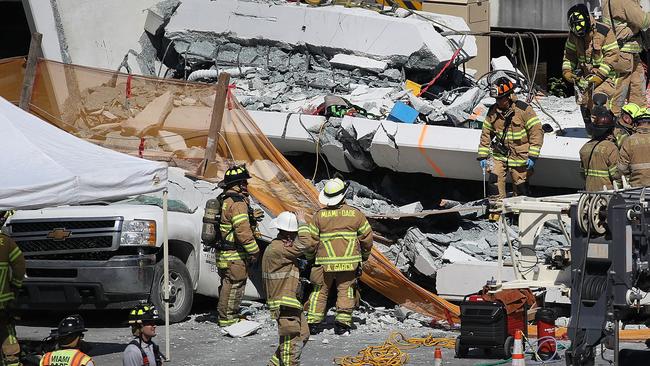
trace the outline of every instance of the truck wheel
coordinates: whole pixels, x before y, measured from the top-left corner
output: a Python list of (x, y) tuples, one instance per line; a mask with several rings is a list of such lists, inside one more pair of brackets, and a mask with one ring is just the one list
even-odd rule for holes
[[(181, 260), (174, 256), (169, 255), (169, 282), (170, 286), (169, 319), (170, 323), (174, 323), (182, 321), (189, 315), (193, 301), (193, 288), (190, 274), (185, 265)], [(161, 259), (157, 264), (155, 269), (151, 297), (153, 303), (159, 311), (161, 318), (164, 319), (165, 315), (163, 297), (164, 271), (163, 262)]]

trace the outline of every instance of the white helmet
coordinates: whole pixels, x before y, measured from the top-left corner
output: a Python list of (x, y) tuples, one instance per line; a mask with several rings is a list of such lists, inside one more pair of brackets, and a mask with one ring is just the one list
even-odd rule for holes
[(275, 218), (270, 221), (270, 227), (273, 228), (289, 232), (298, 232), (298, 221), (296, 215), (291, 212), (285, 211), (281, 213)]
[(345, 197), (346, 192), (349, 185), (338, 178), (335, 178), (328, 181), (319, 195), (319, 202), (324, 205), (329, 206), (335, 206), (342, 202)]

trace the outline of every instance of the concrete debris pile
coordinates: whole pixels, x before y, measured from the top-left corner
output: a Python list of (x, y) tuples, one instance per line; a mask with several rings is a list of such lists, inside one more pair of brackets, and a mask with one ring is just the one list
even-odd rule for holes
[[(235, 94), (246, 108), (256, 110), (313, 113), (323, 101), (323, 95), (336, 94), (376, 116), (387, 116), (397, 99), (409, 100), (402, 89), (409, 74), (426, 81), (431, 80), (442, 64), (453, 58), (455, 49), (463, 48), (455, 61), (465, 61), (477, 55), (477, 47), (473, 36), (443, 36), (440, 32), (451, 29), (468, 32), (468, 27), (462, 18), (444, 15), (403, 11), (381, 13), (367, 9), (338, 6), (316, 7), (280, 1), (239, 1), (219, 0), (202, 3), (162, 2), (167, 5), (150, 8), (145, 30), (152, 37), (164, 37), (157, 52), (176, 77), (191, 80), (214, 81), (221, 71), (229, 72), (236, 87)], [(441, 103), (419, 102), (419, 108), (425, 117), (433, 112), (432, 121), (444, 119)], [(460, 86), (469, 82), (461, 73), (456, 72), (454, 82)], [(443, 88), (436, 86), (432, 89), (439, 93)]]

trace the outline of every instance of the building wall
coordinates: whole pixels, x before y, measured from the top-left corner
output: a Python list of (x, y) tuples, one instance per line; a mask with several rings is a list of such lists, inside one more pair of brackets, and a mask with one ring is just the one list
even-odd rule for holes
[[(491, 27), (526, 29), (545, 31), (568, 31), (566, 23), (566, 13), (571, 6), (581, 1), (578, 0), (490, 0), (491, 10)], [(592, 9), (600, 5), (600, 0), (584, 0), (588, 5)], [(645, 10), (650, 10), (650, 0), (641, 0), (641, 3)]]

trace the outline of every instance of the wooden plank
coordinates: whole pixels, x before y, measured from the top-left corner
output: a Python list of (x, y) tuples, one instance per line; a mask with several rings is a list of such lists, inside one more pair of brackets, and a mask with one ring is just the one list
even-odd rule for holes
[(37, 32), (32, 33), (32, 34), (26, 67), (26, 70), (22, 88), (19, 106), (22, 110), (29, 111), (33, 88), (36, 75), (38, 58), (42, 56), (42, 50), (41, 46), (42, 38), (42, 34)]
[(212, 112), (205, 153), (203, 170), (201, 175), (204, 175), (208, 164), (216, 160), (216, 152), (218, 144), (219, 133), (221, 129), (223, 116), (225, 107), (230, 76), (228, 73), (222, 72), (219, 75), (216, 90), (215, 103), (214, 101)]

